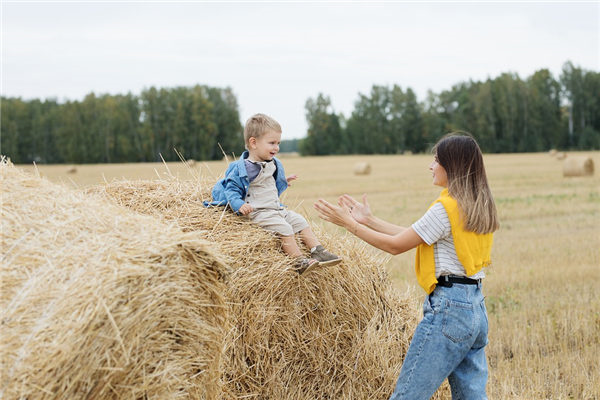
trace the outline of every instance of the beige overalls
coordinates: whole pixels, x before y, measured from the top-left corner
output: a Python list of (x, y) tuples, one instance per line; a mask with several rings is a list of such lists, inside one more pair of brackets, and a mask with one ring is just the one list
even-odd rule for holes
[(252, 206), (254, 211), (249, 214), (250, 219), (255, 223), (267, 230), (273, 231), (284, 236), (290, 236), (308, 227), (306, 220), (299, 214), (283, 207), (280, 202), (274, 176), (276, 167), (274, 162), (260, 162), (261, 170), (255, 179), (250, 183), (245, 201)]

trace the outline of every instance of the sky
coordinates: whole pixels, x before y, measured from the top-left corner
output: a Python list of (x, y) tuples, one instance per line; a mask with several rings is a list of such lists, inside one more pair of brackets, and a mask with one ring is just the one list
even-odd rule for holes
[(373, 85), (396, 85), (414, 90), (419, 101), (424, 101), (429, 90), (438, 93), (464, 81), (494, 78), (505, 72), (513, 72), (525, 79), (539, 69), (548, 68), (557, 79), (566, 60), (586, 70), (600, 71), (600, 2), (340, 2), (210, 2), (22, 1), (1, 0), (1, 96), (34, 99), (81, 100), (87, 94), (139, 94), (146, 88), (204, 85), (231, 88), (238, 99), (241, 123), (256, 112), (269, 114), (282, 124), (284, 140), (306, 136), (305, 102), (321, 93), (330, 97), (334, 111), (349, 117), (360, 94), (368, 95)]

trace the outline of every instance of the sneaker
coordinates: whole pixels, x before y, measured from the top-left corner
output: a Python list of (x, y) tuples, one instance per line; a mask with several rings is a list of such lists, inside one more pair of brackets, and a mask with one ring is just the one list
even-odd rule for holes
[(340, 257), (327, 251), (322, 245), (318, 245), (315, 250), (311, 253), (311, 257), (319, 261), (320, 265), (325, 266), (331, 266), (339, 264), (342, 260)]
[(305, 258), (301, 256), (296, 259), (295, 270), (299, 273), (297, 274), (302, 274), (310, 271), (321, 264), (316, 259), (312, 258)]

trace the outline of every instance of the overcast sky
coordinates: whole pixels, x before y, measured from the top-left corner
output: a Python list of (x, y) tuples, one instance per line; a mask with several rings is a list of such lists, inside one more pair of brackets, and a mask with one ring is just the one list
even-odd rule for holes
[(321, 93), (330, 96), (335, 111), (349, 116), (360, 93), (368, 94), (372, 85), (399, 85), (404, 89), (411, 86), (421, 102), (429, 90), (439, 92), (461, 81), (491, 79), (503, 72), (516, 72), (523, 80), (538, 69), (548, 68), (557, 78), (564, 62), (568, 60), (585, 69), (600, 71), (600, 2), (498, 2), (494, 3), (452, 2), (293, 2), (31, 2), (2, 0), (1, 94), (10, 97), (80, 100), (88, 93), (108, 94), (140, 93), (144, 88), (204, 85), (232, 88), (239, 101), (242, 122), (257, 111), (269, 114), (281, 123), (285, 139), (305, 137), (306, 126), (304, 105), (307, 99)]

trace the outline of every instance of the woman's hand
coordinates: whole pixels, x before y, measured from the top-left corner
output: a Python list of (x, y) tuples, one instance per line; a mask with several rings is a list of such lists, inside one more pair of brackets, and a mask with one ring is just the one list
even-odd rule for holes
[(320, 199), (314, 203), (314, 207), (318, 212), (320, 218), (337, 225), (347, 228), (351, 227), (357, 223), (352, 216), (348, 207), (344, 205), (338, 207), (322, 199)]
[(359, 223), (364, 225), (368, 225), (368, 220), (372, 217), (372, 213), (369, 205), (367, 201), (367, 195), (363, 193), (362, 203), (361, 203), (350, 196), (346, 194), (340, 196), (338, 200), (339, 205), (348, 209), (351, 216)]

